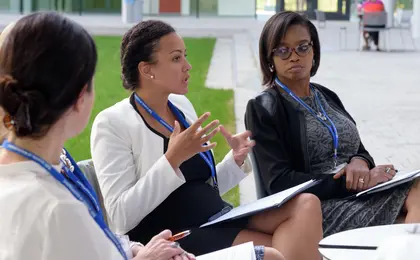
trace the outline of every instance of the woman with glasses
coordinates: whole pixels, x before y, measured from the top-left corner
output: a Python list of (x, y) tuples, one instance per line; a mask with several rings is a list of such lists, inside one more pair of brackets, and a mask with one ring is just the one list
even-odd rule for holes
[(256, 142), (253, 150), (265, 190), (269, 194), (278, 192), (312, 179), (323, 179), (322, 183), (312, 188), (310, 192), (318, 196), (322, 202), (324, 236), (352, 228), (395, 223), (398, 217), (406, 212), (405, 222), (420, 222), (419, 201), (420, 196), (417, 185), (408, 184), (361, 199), (353, 200), (342, 200), (344, 198), (383, 182), (392, 179), (396, 172), (392, 164), (375, 166), (374, 161), (362, 144), (355, 122), (346, 110), (336, 93), (321, 85), (310, 82), (310, 78), (315, 75), (320, 63), (320, 42), (316, 28), (308, 19), (294, 12), (282, 12), (271, 17), (267, 22), (262, 32), (259, 45), (261, 70), (263, 75), (263, 83), (267, 88), (248, 103), (245, 118), (246, 128), (253, 133), (252, 137)]

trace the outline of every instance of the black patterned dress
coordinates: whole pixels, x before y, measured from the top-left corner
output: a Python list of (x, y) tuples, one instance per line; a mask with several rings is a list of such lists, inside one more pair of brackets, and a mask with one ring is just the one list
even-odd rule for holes
[[(393, 224), (400, 213), (408, 194), (411, 183), (389, 190), (361, 198), (349, 200), (343, 199), (330, 199), (322, 201), (323, 222), (324, 236), (351, 229), (378, 225)], [(311, 173), (324, 173), (334, 168), (332, 137), (328, 129), (310, 113), (285, 92), (280, 93), (299, 110), (305, 114), (307, 139), (307, 150), (309, 154), (310, 161)], [(360, 142), (360, 137), (356, 125), (340, 111), (329, 104), (321, 92), (315, 89), (322, 105), (335, 125), (339, 136), (338, 161), (338, 165), (347, 162), (352, 155), (357, 154)], [(311, 91), (311, 96), (301, 98), (307, 104), (316, 111), (320, 111), (315, 98), (314, 92)]]

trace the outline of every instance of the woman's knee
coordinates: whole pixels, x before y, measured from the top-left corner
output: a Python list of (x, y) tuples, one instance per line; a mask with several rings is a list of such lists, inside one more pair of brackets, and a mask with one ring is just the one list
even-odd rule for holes
[(406, 199), (405, 203), (405, 207), (408, 212), (411, 208), (420, 209), (420, 181), (418, 178), (413, 184), (411, 187)]
[(265, 247), (264, 252), (264, 260), (285, 260), (284, 256), (277, 250), (273, 248), (269, 247)]
[(315, 216), (311, 214), (321, 214), (321, 203), (318, 197), (312, 194), (308, 193), (304, 193), (299, 195), (294, 199), (294, 210), (297, 214), (301, 214), (305, 213), (306, 214), (310, 214), (313, 216)]

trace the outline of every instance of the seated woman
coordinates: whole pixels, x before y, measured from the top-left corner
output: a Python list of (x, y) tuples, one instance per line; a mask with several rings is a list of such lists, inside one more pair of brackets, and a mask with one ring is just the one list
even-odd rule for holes
[[(368, 50), (370, 49), (370, 45), (369, 41), (372, 40), (375, 46), (377, 51), (380, 51), (379, 44), (379, 31), (372, 31), (372, 29), (376, 29), (385, 28), (387, 24), (382, 24), (384, 25), (365, 25), (364, 28), (367, 29), (371, 29), (371, 31), (363, 31), (363, 36), (365, 44), (364, 43), (363, 50)], [(361, 8), (364, 16), (365, 15), (374, 13), (378, 13), (385, 12), (385, 8), (384, 3), (380, 0), (367, 0), (362, 4)], [(362, 17), (361, 23), (363, 23), (363, 19)]]
[[(312, 179), (325, 179), (322, 183), (316, 186), (310, 191), (322, 200), (324, 236), (352, 228), (395, 223), (402, 210), (407, 212), (405, 222), (420, 222), (420, 192), (418, 183), (405, 185), (364, 198), (353, 200), (341, 200), (343, 198), (393, 178), (396, 169), (391, 165), (375, 165), (373, 160), (362, 144), (355, 122), (346, 110), (337, 95), (332, 91), (318, 84), (310, 83), (310, 77), (315, 75), (320, 63), (320, 44), (316, 28), (308, 19), (294, 12), (282, 12), (271, 17), (267, 22), (262, 32), (259, 45), (260, 63), (263, 75), (263, 83), (267, 88), (248, 103), (245, 118), (246, 128), (252, 131), (256, 144), (253, 150), (266, 191), (270, 194), (278, 192)], [(349, 163), (345, 168), (334, 176), (326, 173), (342, 163)]]
[[(302, 194), (281, 208), (252, 217), (200, 229), (200, 225), (206, 223), (210, 217), (224, 209), (227, 205), (220, 196), (236, 185), (246, 176), (240, 167), (244, 162), (253, 143), (248, 140), (249, 132), (231, 135), (216, 120), (201, 128), (204, 121), (210, 116), (208, 112), (198, 118), (193, 106), (184, 95), (188, 92), (188, 80), (191, 67), (186, 58), (186, 48), (182, 39), (171, 26), (161, 21), (149, 20), (135, 25), (123, 37), (121, 48), (122, 79), (124, 88), (132, 92), (130, 97), (101, 112), (94, 121), (91, 138), (91, 150), (93, 159), (111, 226), (117, 234), (128, 234), (130, 239), (142, 242), (147, 240), (158, 230), (169, 227), (174, 233), (188, 229), (192, 230), (191, 235), (179, 241), (182, 247), (195, 254), (199, 255), (249, 241), (266, 246), (266, 259), (281, 259), (279, 251), (288, 259), (320, 259), (317, 244), (321, 238), (321, 217), (319, 201), (314, 195)], [(216, 144), (207, 142), (220, 130), (233, 150), (216, 167), (211, 150)]]
[(90, 117), (94, 98), (93, 80), (97, 59), (97, 52), (93, 38), (79, 25), (57, 13), (35, 13), (21, 18), (8, 33), (2, 32), (3, 43), (0, 49), (0, 106), (4, 108), (6, 116), (1, 115), (2, 122), (8, 129), (8, 139), (3, 143), (0, 153), (0, 259), (5, 260), (23, 260), (32, 259), (55, 260), (95, 259), (108, 260), (124, 260), (133, 254), (135, 260), (181, 260), (195, 259), (168, 240), (172, 232), (165, 230), (153, 238), (145, 247), (135, 246), (130, 249), (123, 240), (112, 234), (104, 223), (96, 195), (74, 162), (68, 157), (74, 168), (64, 166), (60, 159), (64, 143), (84, 129)]
[[(15, 23), (10, 23), (10, 24), (6, 26), (0, 34), (0, 48), (1, 50), (1, 46), (9, 32), (13, 28)], [(0, 123), (0, 140), (2, 140), (5, 138), (6, 138), (7, 133), (7, 129), (3, 126), (5, 125)], [(1, 106), (0, 109), (0, 121), (1, 123), (5, 114), (4, 110)]]

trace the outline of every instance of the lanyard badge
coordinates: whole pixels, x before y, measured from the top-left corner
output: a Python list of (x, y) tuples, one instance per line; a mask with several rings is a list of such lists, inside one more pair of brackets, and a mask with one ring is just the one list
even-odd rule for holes
[[(339, 138), (337, 130), (335, 125), (331, 119), (326, 112), (317, 94), (311, 85), (311, 89), (314, 93), (316, 101), (317, 106), (322, 110), (318, 112), (315, 111), (301, 99), (297, 96), (286, 86), (277, 78), (275, 80), (276, 84), (280, 87), (290, 96), (307, 110), (320, 122), (328, 129), (333, 139), (333, 153), (334, 167), (338, 166), (337, 165), (338, 159), (338, 154)], [(326, 124), (328, 120), (329, 124)]]
[[(173, 132), (173, 127), (170, 125), (165, 121), (152, 109), (135, 93), (134, 92), (134, 97), (137, 103), (146, 111), (158, 122), (168, 130), (168, 131)], [(212, 156), (211, 151), (206, 151), (208, 152), (201, 152), (199, 153), (200, 157), (204, 160), (209, 167), (211, 171), (211, 178), (213, 183), (213, 187), (217, 190), (218, 190), (218, 186), (215, 167), (214, 166), (214, 162)], [(182, 123), (185, 128), (187, 128), (190, 126), (189, 124), (182, 115), (178, 108), (177, 108), (169, 101), (168, 100), (168, 105), (171, 110), (175, 115), (178, 120)]]

